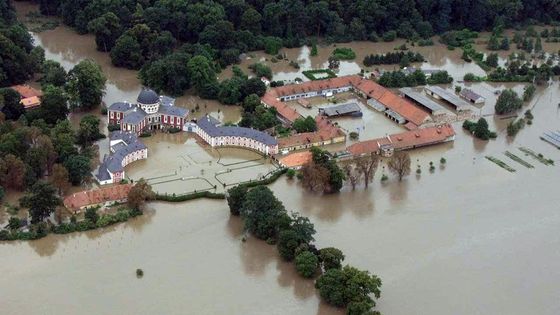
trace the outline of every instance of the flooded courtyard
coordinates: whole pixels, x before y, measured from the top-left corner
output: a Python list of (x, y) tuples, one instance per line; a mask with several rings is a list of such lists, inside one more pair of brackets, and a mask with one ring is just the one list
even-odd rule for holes
[[(400, 183), (381, 163), (372, 185), (367, 190), (360, 186), (354, 191), (347, 187), (338, 195), (320, 195), (307, 192), (294, 180), (281, 178), (270, 187), (287, 208), (309, 217), (317, 229), (316, 242), (318, 247), (335, 246), (343, 251), (349, 264), (375, 273), (384, 281), (377, 309), (384, 314), (560, 314), (560, 274), (557, 263), (560, 259), (559, 166), (544, 165), (519, 151), (519, 147), (527, 147), (560, 163), (560, 150), (538, 139), (543, 131), (560, 129), (560, 85), (556, 82), (548, 88), (539, 88), (533, 100), (524, 109), (533, 108), (534, 124), (525, 126), (514, 139), (506, 137), (507, 120), (492, 116), (496, 90), (512, 86), (519, 94), (525, 85), (477, 83), (469, 85), (488, 99), (479, 110), (499, 137), (487, 142), (476, 140), (455, 123), (457, 136), (454, 142), (412, 151), (413, 170), (420, 164), (422, 175), (411, 174)], [(243, 228), (239, 219), (230, 217), (226, 201), (199, 200), (180, 204), (151, 203), (146, 214), (128, 222), (100, 230), (66, 235), (51, 235), (38, 241), (0, 243), (0, 302), (3, 314), (186, 314), (344, 314), (339, 310), (321, 303), (312, 282), (297, 275), (293, 266), (280, 260), (275, 248), (252, 238), (242, 243)], [(196, 139), (185, 135), (159, 135), (142, 139), (150, 149), (148, 160), (135, 162), (127, 168), (127, 175), (134, 179), (150, 177), (155, 189), (181, 192), (202, 185), (229, 184), (266, 173), (273, 166), (252, 152), (229, 149), (212, 150), (196, 143)], [(96, 52), (93, 37), (78, 35), (64, 26), (35, 35), (36, 43), (45, 47), (47, 58), (59, 61), (67, 70), (81, 59), (92, 58), (101, 65), (108, 79), (105, 103), (135, 99), (141, 87), (135, 72), (111, 67), (108, 55)], [(438, 46), (413, 48), (429, 60), (421, 66), (444, 68), (458, 80), (466, 72), (481, 74), (481, 69), (460, 59), (461, 51)], [(330, 53), (331, 47), (319, 47), (319, 57), (309, 57), (305, 47), (285, 50), (289, 59), (302, 59), (302, 69), (292, 71), (284, 61), (271, 65), (276, 79), (294, 79), (304, 67), (322, 68), (325, 61), (317, 60)], [(195, 110), (194, 116), (210, 112), (225, 121), (238, 121), (240, 109), (185, 95), (177, 100), (178, 105)], [(366, 130), (377, 136), (397, 131), (401, 128), (376, 112), (363, 112)], [(337, 46), (353, 48), (360, 63), (365, 54), (390, 51), (400, 43), (350, 43)], [(503, 155), (507, 149), (535, 166), (530, 170)], [(486, 155), (500, 158), (517, 171), (510, 173), (485, 159)], [(342, 118), (338, 124), (348, 129), (361, 127), (362, 120)], [(341, 63), (341, 72), (355, 73), (354, 68)], [(137, 280), (134, 270), (142, 268), (145, 276)], [(438, 166), (433, 173), (427, 171), (431, 160)], [(381, 174), (389, 175), (388, 182), (380, 183)], [(254, 59), (271, 57), (257, 52)], [(438, 164), (441, 157), (448, 159), (445, 165)]]

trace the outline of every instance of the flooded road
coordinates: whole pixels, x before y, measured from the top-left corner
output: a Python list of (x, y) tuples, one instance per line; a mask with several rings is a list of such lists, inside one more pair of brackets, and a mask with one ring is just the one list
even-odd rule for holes
[[(312, 220), (317, 231), (316, 240), (318, 247), (334, 246), (343, 250), (349, 263), (377, 274), (383, 280), (382, 293), (377, 309), (384, 314), (466, 314), (560, 314), (560, 272), (556, 263), (560, 260), (560, 221), (558, 187), (560, 171), (560, 151), (538, 138), (543, 131), (560, 129), (560, 86), (556, 83), (547, 89), (539, 89), (533, 101), (524, 108), (533, 108), (534, 123), (520, 131), (515, 139), (506, 138), (507, 120), (487, 116), (491, 128), (498, 131), (498, 139), (487, 142), (475, 140), (456, 124), (457, 138), (455, 142), (412, 152), (413, 170), (421, 164), (422, 174), (409, 176), (400, 183), (381, 165), (369, 190), (359, 187), (354, 192), (345, 187), (340, 194), (323, 196), (303, 191), (297, 182), (282, 178), (271, 187), (289, 210), (298, 211)], [(50, 236), (39, 241), (0, 243), (0, 302), (3, 314), (155, 314), (340, 314), (344, 312), (321, 304), (312, 283), (297, 276), (292, 265), (281, 262), (274, 247), (251, 238), (243, 244), (241, 221), (230, 217), (225, 201), (200, 200), (181, 204), (151, 203), (146, 215), (100, 231)], [(33, 35), (45, 49), (47, 56), (60, 62), (67, 68), (84, 58), (92, 58), (101, 64), (108, 79), (106, 103), (127, 99), (134, 100), (140, 88), (135, 72), (113, 68), (106, 55), (96, 52), (92, 37), (77, 35), (64, 27)], [(454, 76), (474, 65), (460, 62), (460, 50), (450, 51), (425, 47), (429, 65), (457, 69)], [(502, 85), (481, 83), (470, 86), (490, 98), (480, 111), (485, 115), (493, 114), (493, 90), (511, 86), (518, 92), (524, 87), (520, 84)], [(397, 43), (354, 43), (359, 62), (366, 53), (391, 50)], [(209, 102), (205, 110), (219, 112), (226, 121), (238, 119), (238, 109)], [(524, 146), (555, 160), (558, 166), (546, 166), (520, 152), (519, 146)], [(176, 146), (185, 141), (187, 148), (194, 144), (180, 137), (176, 139), (147, 139), (165, 151), (165, 140)], [(497, 157), (517, 170), (512, 174), (483, 158), (486, 154)], [(536, 167), (530, 170), (504, 156), (505, 149), (513, 152)], [(177, 103), (192, 109), (199, 100), (182, 96)], [(288, 50), (289, 59), (298, 57), (302, 49)], [(142, 167), (132, 164), (130, 174), (140, 174)], [(135, 268), (143, 268), (144, 278), (136, 279)], [(433, 174), (427, 170), (430, 160), (438, 166)], [(233, 161), (246, 155), (232, 152), (229, 158)], [(390, 180), (382, 184), (379, 179), (384, 172)], [(273, 65), (275, 75), (280, 76), (283, 70)], [(448, 159), (445, 167), (438, 164), (441, 157)], [(147, 166), (149, 172), (158, 167), (153, 162)], [(313, 61), (309, 62), (314, 68), (323, 61)]]

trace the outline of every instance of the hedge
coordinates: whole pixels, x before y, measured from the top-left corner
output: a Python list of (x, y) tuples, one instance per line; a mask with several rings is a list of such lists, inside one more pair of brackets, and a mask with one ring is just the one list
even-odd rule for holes
[[(333, 78), (337, 77), (334, 71), (330, 69), (318, 69), (314, 70), (310, 70), (302, 71), (302, 74), (311, 80), (320, 80)], [(327, 78), (316, 78), (314, 74), (325, 73), (327, 74)]]
[(200, 192), (196, 192), (188, 194), (176, 195), (175, 194), (171, 195), (156, 194), (155, 200), (159, 201), (174, 202), (181, 202), (188, 201), (201, 198), (218, 199), (226, 199), (225, 194), (221, 193), (215, 193), (208, 191), (202, 191)]

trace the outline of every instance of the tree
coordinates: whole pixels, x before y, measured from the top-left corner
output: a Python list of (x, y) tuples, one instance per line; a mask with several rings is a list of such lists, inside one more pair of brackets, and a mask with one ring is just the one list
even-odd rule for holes
[(500, 43), (498, 37), (494, 35), (493, 34), (490, 38), (489, 43), (488, 41), (487, 48), (490, 50), (499, 50), (500, 48)]
[(5, 196), (5, 191), (4, 187), (0, 186), (0, 202), (2, 202)]
[(397, 175), (400, 182), (403, 177), (410, 174), (411, 168), (411, 163), (410, 156), (405, 152), (401, 151), (397, 151), (393, 155), (388, 162), (388, 167), (391, 171)]
[(230, 211), (231, 214), (236, 216), (240, 215), (240, 211), (243, 205), (246, 195), (248, 191), (247, 187), (243, 185), (238, 185), (231, 188), (227, 190), (227, 200)]
[(0, 91), (0, 109), (5, 116), (5, 119), (11, 120), (15, 120), (19, 119), (19, 117), (25, 113), (24, 106), (20, 103), (21, 97), (19, 93), (14, 90), (10, 88), (2, 88)]
[(360, 157), (356, 159), (356, 165), (361, 174), (363, 174), (364, 184), (367, 189), (369, 185), (373, 180), (373, 178), (379, 163), (379, 157), (374, 153), (372, 153), (368, 156)]
[(297, 233), (292, 229), (287, 229), (279, 232), (278, 237), (277, 248), (281, 257), (285, 260), (289, 261), (293, 260), (294, 256), (296, 250), (300, 244)]
[(90, 176), (90, 161), (88, 157), (83, 155), (70, 155), (65, 161), (63, 165), (68, 171), (70, 181), (72, 185), (77, 186), (81, 184), (84, 180)]
[(327, 248), (322, 248), (319, 252), (319, 260), (321, 263), (324, 271), (331, 269), (342, 269), (342, 262), (344, 261), (345, 257), (341, 250), (333, 247), (329, 247)]
[(342, 168), (345, 174), (347, 180), (350, 184), (352, 186), (352, 190), (355, 190), (355, 188), (362, 176), (361, 172), (353, 161), (350, 162), (345, 164), (344, 164)]
[(102, 97), (104, 95), (106, 79), (102, 72), (101, 67), (91, 60), (87, 59), (80, 62), (70, 71), (68, 75), (67, 90), (71, 107), (76, 108), (90, 109), (96, 107), (101, 103)]
[[(140, 71), (139, 76), (143, 84), (152, 88), (158, 91), (163, 91), (172, 95), (179, 95), (191, 86), (191, 80), (189, 76), (189, 71), (187, 66), (190, 59), (189, 54), (178, 52), (166, 56), (161, 59), (145, 65)], [(207, 87), (201, 87), (205, 89)]]
[(329, 269), (317, 279), (315, 286), (319, 291), (320, 296), (329, 304), (339, 307), (346, 307), (352, 302), (368, 302), (372, 307), (375, 306), (375, 302), (370, 296), (372, 293), (378, 299), (380, 296), (381, 279), (374, 275), (370, 275), (368, 271), (362, 271), (350, 266), (346, 266), (342, 269)]
[(280, 38), (276, 37), (269, 36), (264, 38), (264, 45), (265, 51), (267, 54), (274, 55), (278, 54), (279, 51), (282, 46), (282, 41)]
[(314, 41), (312, 44), (311, 50), (310, 52), (310, 56), (316, 56), (318, 55), (318, 51), (316, 42)]
[(85, 148), (91, 145), (95, 141), (105, 136), (99, 131), (100, 120), (97, 116), (90, 114), (86, 114), (80, 121), (80, 125), (77, 133), (76, 142), (80, 145)]
[(251, 94), (246, 97), (245, 98), (242, 104), (243, 110), (245, 112), (250, 113), (255, 112), (256, 109), (261, 103), (259, 96), (256, 94)]
[(187, 64), (188, 74), (193, 85), (198, 92), (203, 91), (204, 87), (210, 84), (217, 82), (216, 75), (213, 67), (208, 59), (205, 56), (199, 55), (190, 59)]
[(541, 37), (539, 36), (537, 36), (535, 46), (535, 52), (538, 52), (536, 53), (543, 51), (542, 43), (541, 41)]
[(63, 196), (65, 191), (66, 191), (70, 188), (71, 184), (69, 181), (69, 174), (65, 167), (63, 165), (59, 164), (54, 164), (53, 167), (52, 172), (51, 181), (54, 187), (56, 187), (60, 196)]
[(153, 191), (151, 186), (142, 178), (138, 180), (130, 190), (128, 194), (127, 201), (129, 207), (136, 210), (140, 210), (147, 200), (151, 200), (155, 197), (155, 193)]
[(19, 158), (11, 154), (7, 154), (4, 158), (0, 159), (0, 184), (4, 187), (13, 189), (17, 190), (21, 190), (24, 188), (25, 172), (25, 163)]
[(97, 212), (97, 207), (87, 207), (84, 214), (85, 219), (89, 221), (94, 224), (96, 224), (99, 218), (99, 214)]
[(486, 64), (491, 67), (496, 68), (498, 65), (498, 54), (496, 53), (491, 53), (487, 56), (486, 60)]
[(120, 67), (124, 67), (128, 69), (139, 69), (145, 62), (144, 56), (142, 54), (140, 43), (132, 36), (128, 34), (122, 34), (117, 40), (110, 54), (111, 58), (111, 62), (116, 66)]
[(309, 251), (303, 251), (295, 257), (295, 264), (297, 272), (301, 275), (306, 278), (311, 278), (316, 273), (318, 266), (318, 259), (316, 255)]
[(265, 77), (270, 80), (272, 79), (272, 71), (270, 67), (265, 64), (259, 62), (250, 65), (249, 68), (258, 78)]
[(504, 37), (501, 42), (500, 45), (500, 49), (502, 50), (506, 50), (506, 51), (510, 49), (509, 39), (506, 37)]
[(266, 240), (271, 238), (275, 238), (280, 230), (280, 225), (281, 221), (286, 215), (286, 211), (282, 203), (277, 199), (269, 188), (264, 186), (259, 186), (250, 190), (246, 195), (245, 201), (241, 209), (240, 213), (245, 225), (245, 229), (260, 239)]
[(41, 98), (41, 107), (39, 108), (40, 116), (47, 124), (55, 125), (59, 120), (65, 120), (68, 114), (68, 108), (67, 99), (62, 88), (51, 85), (47, 85), (43, 90), (43, 95)]
[(41, 85), (44, 87), (50, 85), (56, 86), (57, 87), (61, 87), (65, 85), (66, 81), (66, 76), (67, 74), (63, 67), (58, 62), (51, 60), (45, 60), (42, 69), (43, 75), (41, 79)]
[(255, 94), (260, 97), (264, 95), (266, 91), (266, 86), (264, 82), (259, 78), (258, 77), (254, 77), (247, 80), (245, 82), (241, 87), (242, 95), (246, 96), (248, 95)]
[(98, 50), (108, 52), (113, 48), (117, 39), (121, 33), (121, 27), (119, 18), (112, 12), (107, 12), (101, 16), (92, 20), (88, 24), (88, 31), (94, 34)]
[(519, 109), (522, 107), (523, 101), (519, 97), (516, 92), (511, 89), (505, 89), (499, 96), (495, 106), (495, 110), (497, 114), (505, 114), (510, 113)]
[(31, 188), (28, 194), (23, 197), (20, 202), (23, 206), (29, 208), (29, 214), (31, 217), (31, 223), (37, 223), (42, 222), (45, 218), (49, 217), (55, 210), (57, 206), (61, 205), (61, 199), (56, 194), (56, 189), (46, 181), (37, 181)]
[(316, 122), (314, 118), (310, 116), (305, 117), (307, 118), (298, 118), (293, 122), (292, 127), (294, 129), (299, 133), (308, 132), (312, 132), (317, 130), (317, 126)]
[(330, 176), (329, 170), (323, 166), (313, 162), (311, 162), (302, 166), (301, 170), (302, 178), (302, 185), (309, 190), (314, 191), (324, 191), (327, 187)]

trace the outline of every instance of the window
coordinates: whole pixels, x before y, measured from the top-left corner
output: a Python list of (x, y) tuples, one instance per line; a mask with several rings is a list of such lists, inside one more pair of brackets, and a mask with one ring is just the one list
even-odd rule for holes
[(110, 114), (110, 118), (114, 118), (114, 112), (111, 111)]

